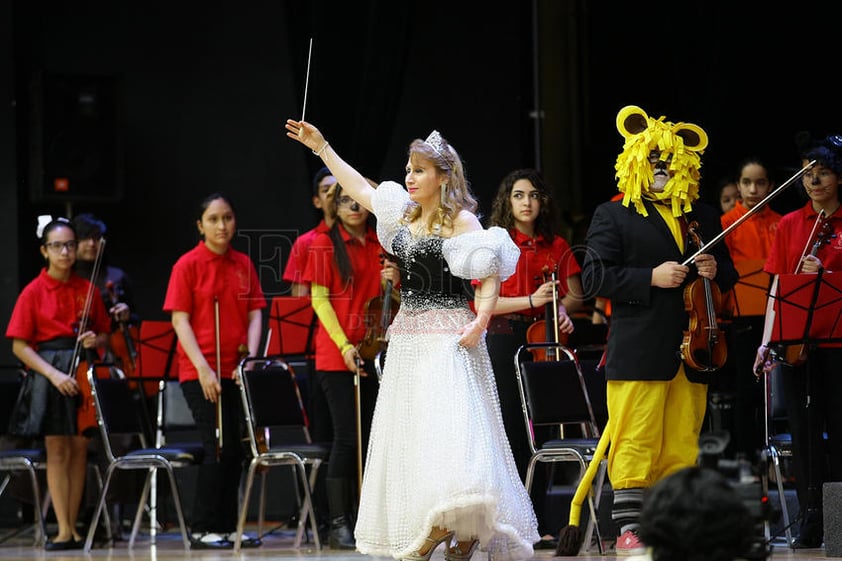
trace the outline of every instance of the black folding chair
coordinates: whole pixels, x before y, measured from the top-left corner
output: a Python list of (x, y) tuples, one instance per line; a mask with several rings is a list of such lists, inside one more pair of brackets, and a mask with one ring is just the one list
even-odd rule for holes
[[(87, 374), (93, 396), (103, 447), (108, 463), (104, 481), (90, 525), (84, 547), (85, 552), (90, 552), (99, 518), (104, 509), (109, 488), (117, 470), (148, 470), (140, 497), (128, 546), (133, 548), (146, 502), (149, 496), (152, 478), (160, 468), (167, 472), (173, 501), (177, 515), (185, 549), (191, 548), (181, 504), (179, 489), (174, 470), (200, 464), (202, 460), (201, 450), (178, 446), (147, 447), (142, 411), (143, 401), (138, 394), (140, 386), (133, 389), (127, 379), (99, 378), (96, 374), (97, 365), (91, 365)], [(120, 455), (115, 455), (111, 443), (114, 436), (133, 436), (141, 444), (139, 448), (131, 449)]]
[[(570, 348), (554, 343), (534, 343), (521, 346), (514, 357), (519, 386), (524, 420), (531, 451), (525, 479), (525, 487), (530, 493), (535, 469), (538, 462), (571, 462), (578, 465), (576, 484), (580, 481), (594, 455), (600, 433), (586, 382), (575, 352)], [(595, 530), (600, 554), (603, 553), (596, 511), (606, 474), (606, 463), (602, 460), (588, 499), (591, 514), (582, 546), (588, 547)], [(552, 427), (555, 437), (545, 441), (537, 441), (535, 428), (539, 427)], [(534, 356), (556, 356), (556, 360), (535, 360)], [(566, 428), (577, 436), (565, 436)]]
[[(42, 501), (37, 471), (46, 470), (46, 450), (42, 447), (25, 447), (17, 447), (0, 450), (0, 472), (4, 472), (5, 476), (0, 484), (0, 497), (4, 493), (15, 473), (24, 473), (31, 484), (33, 499), (34, 523), (35, 534), (34, 545), (39, 548), (45, 544), (46, 535)], [(0, 383), (0, 438), (7, 437), (7, 444), (11, 444), (13, 437), (6, 435), (9, 425), (13, 410), (24, 376), (39, 374), (27, 373), (17, 367), (13, 378), (5, 379)]]
[[(249, 357), (242, 361), (239, 368), (241, 395), (252, 458), (249, 464), (234, 546), (235, 551), (239, 552), (245, 525), (253, 483), (259, 468), (270, 468), (276, 466), (292, 466), (296, 474), (297, 490), (300, 506), (294, 548), (300, 548), (309, 519), (316, 548), (322, 549), (311, 494), (320, 466), (329, 456), (329, 448), (325, 445), (312, 443), (309, 433), (307, 416), (292, 367), (280, 357)], [(258, 536), (262, 538), (262, 529), (265, 506), (266, 482), (266, 469), (261, 469), (262, 481), (259, 512)], [(300, 429), (300, 438), (279, 441), (274, 439), (272, 430), (277, 428)]]

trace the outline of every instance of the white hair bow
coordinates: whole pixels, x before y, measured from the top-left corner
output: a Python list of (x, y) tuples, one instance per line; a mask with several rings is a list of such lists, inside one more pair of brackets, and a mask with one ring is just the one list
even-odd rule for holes
[(54, 221), (51, 215), (38, 215), (38, 223), (36, 231), (37, 238), (42, 239), (44, 229), (50, 222)]

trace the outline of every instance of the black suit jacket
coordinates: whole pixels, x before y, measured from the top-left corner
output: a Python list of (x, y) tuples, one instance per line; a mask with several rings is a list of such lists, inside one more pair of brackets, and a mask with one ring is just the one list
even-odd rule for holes
[[(683, 262), (698, 250), (685, 238), (683, 254), (679, 249), (666, 223), (650, 201), (645, 203), (649, 215), (645, 217), (637, 213), (632, 204), (628, 209), (619, 200), (600, 204), (594, 212), (587, 235), (587, 247), (581, 275), (586, 296), (601, 296), (611, 300), (611, 314), (607, 348), (606, 378), (610, 380), (671, 380), (677, 373), (680, 361), (680, 347), (690, 319), (684, 303), (684, 286), (698, 277), (695, 268), (691, 264), (691, 273), (681, 287), (667, 289), (651, 286), (652, 270), (665, 261)], [(686, 215), (687, 222), (698, 221), (698, 233), (704, 242), (711, 240), (722, 231), (718, 212), (708, 204), (696, 202), (693, 212)], [(717, 243), (707, 251), (716, 257), (717, 271), (716, 281), (723, 294), (736, 283), (738, 276), (725, 243)], [(694, 382), (708, 382), (709, 375), (686, 368), (688, 376)]]

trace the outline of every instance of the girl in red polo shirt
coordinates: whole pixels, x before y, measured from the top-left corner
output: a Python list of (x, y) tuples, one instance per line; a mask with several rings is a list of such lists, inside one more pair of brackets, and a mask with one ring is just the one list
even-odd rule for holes
[[(826, 481), (842, 481), (842, 378), (839, 374), (839, 366), (842, 362), (842, 342), (826, 342), (810, 348), (804, 363), (796, 366), (781, 364), (781, 375), (789, 425), (792, 435), (793, 461), (800, 512), (799, 537), (792, 543), (793, 548), (819, 548), (823, 541), (822, 485)], [(785, 215), (780, 219), (764, 270), (773, 275), (814, 274), (821, 270), (825, 273), (842, 271), (842, 212), (840, 208), (839, 187), (842, 182), (842, 137), (837, 134), (803, 150), (801, 160), (802, 168), (815, 159), (815, 165), (802, 176), (802, 183), (809, 200), (803, 207)], [(763, 341), (754, 364), (756, 372), (765, 365), (766, 370), (772, 368), (766, 343), (770, 341), (774, 323), (788, 320), (777, 318), (767, 311)], [(827, 432), (827, 443), (822, 437)], [(825, 462), (825, 449), (829, 462)]]
[[(381, 267), (382, 249), (374, 229), (370, 224), (370, 212), (345, 193), (337, 183), (328, 205), (335, 219), (330, 230), (315, 237), (310, 248), (310, 254), (303, 278), (310, 283), (313, 308), (320, 321), (315, 341), (316, 356), (315, 360), (316, 378), (326, 397), (333, 426), (333, 438), (326, 482), (330, 524), (329, 546), (336, 549), (355, 549), (352, 522), (356, 512), (354, 497), (357, 478), (357, 439), (353, 373), (359, 369), (360, 358), (357, 348), (365, 334), (365, 306), (368, 301), (380, 296), (382, 282), (388, 279), (396, 286), (398, 281), (397, 268), (387, 260)], [(360, 370), (367, 404), (373, 404), (376, 397), (377, 379)], [(373, 406), (363, 407), (364, 426), (369, 425)]]
[[(204, 461), (198, 472), (192, 523), (192, 548), (232, 549), (239, 502), (238, 496), (243, 456), (240, 426), (242, 411), (240, 394), (235, 381), (237, 368), (242, 355), (257, 356), (262, 332), (262, 309), (267, 305), (255, 268), (248, 256), (232, 248), (230, 244), (236, 230), (235, 211), (229, 199), (216, 192), (203, 200), (196, 225), (202, 240), (175, 263), (171, 274), (163, 308), (172, 315), (172, 323), (178, 339), (177, 353), (180, 385), (194, 417), (204, 447)], [(223, 447), (217, 455), (217, 402), (221, 398)], [(260, 546), (259, 539), (243, 536), (242, 547)]]
[[(525, 428), (513, 358), (518, 348), (527, 342), (527, 330), (534, 321), (545, 318), (545, 305), (552, 303), (553, 283), (550, 279), (552, 271), (556, 272), (559, 303), (559, 330), (564, 335), (572, 333), (574, 326), (567, 313), (582, 308), (580, 268), (566, 240), (556, 233), (558, 228), (557, 211), (543, 177), (535, 169), (521, 169), (510, 172), (502, 181), (493, 202), (489, 226), (498, 226), (506, 229), (521, 252), (515, 273), (502, 284), (487, 338), (487, 342), (494, 372), (505, 429), (522, 480), (524, 480), (531, 453)], [(535, 492), (532, 498), (538, 520), (540, 534), (545, 537), (536, 547), (554, 547), (552, 536), (559, 529), (546, 527), (543, 514), (545, 479), (542, 469), (538, 469), (532, 488)]]
[[(47, 264), (39, 275), (23, 289), (15, 305), (6, 333), (12, 341), (12, 352), (28, 369), (26, 384), (30, 386), (30, 400), (27, 406), (13, 412), (10, 433), (24, 437), (44, 436), (47, 456), (47, 482), (58, 526), (58, 534), (45, 546), (47, 550), (82, 549), (83, 542), (75, 527), (84, 489), (87, 460), (88, 438), (80, 434), (77, 417), (80, 395), (73, 362), (78, 342), (86, 349), (102, 348), (106, 345), (110, 328), (110, 318), (100, 297), (89, 298), (92, 289), (90, 282), (73, 272), (77, 245), (76, 234), (69, 222), (62, 218), (39, 217), (38, 237), (42, 240), (40, 251)], [(79, 324), (84, 315), (86, 303), (90, 306), (86, 325), (80, 334)]]

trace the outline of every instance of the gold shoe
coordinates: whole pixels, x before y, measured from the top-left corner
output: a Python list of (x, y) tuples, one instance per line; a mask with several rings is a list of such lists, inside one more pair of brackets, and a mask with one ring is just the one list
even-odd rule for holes
[[(429, 561), (436, 548), (443, 542), (450, 542), (454, 536), (454, 532), (436, 527), (434, 527), (429, 536), (425, 538), (425, 543), (418, 550), (404, 557), (404, 561)], [(437, 536), (433, 534), (439, 533), (435, 531), (443, 532)]]
[(474, 539), (469, 541), (459, 541), (453, 546), (448, 548), (445, 552), (444, 556), (447, 561), (468, 561), (476, 550), (479, 544), (479, 539)]

